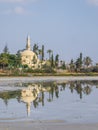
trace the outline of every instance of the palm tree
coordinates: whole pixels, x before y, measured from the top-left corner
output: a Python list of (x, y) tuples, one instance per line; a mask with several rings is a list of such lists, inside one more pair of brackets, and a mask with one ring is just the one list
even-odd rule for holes
[(75, 69), (75, 65), (73, 59), (71, 59), (69, 66), (70, 64), (70, 70), (72, 73)]
[(8, 66), (8, 57), (9, 55), (5, 53), (2, 53), (0, 56), (0, 67), (1, 65), (4, 70), (4, 67)]
[(40, 49), (38, 51), (39, 53), (39, 57), (41, 61), (42, 59), (42, 50)]
[(9, 52), (9, 50), (7, 44), (6, 44), (3, 50), (3, 54), (4, 53), (8, 54)]
[(82, 58), (82, 56), (83, 58), (82, 53), (80, 53), (80, 68), (81, 68), (83, 63)]
[(55, 57), (55, 66), (58, 67), (59, 61), (59, 57), (58, 53)]
[(51, 67), (54, 67), (54, 57), (52, 52), (51, 61)]
[(44, 45), (42, 45), (42, 62), (44, 59)]
[(37, 44), (35, 43), (33, 47), (33, 51), (38, 57), (38, 48), (39, 48)]
[(87, 68), (90, 64), (91, 66), (92, 61), (90, 57), (86, 56), (88, 57), (85, 57), (83, 61), (84, 63), (85, 66), (86, 64)]
[(47, 53), (49, 53), (49, 60), (51, 60), (51, 55), (53, 52), (53, 51), (49, 49), (48, 51), (47, 49)]

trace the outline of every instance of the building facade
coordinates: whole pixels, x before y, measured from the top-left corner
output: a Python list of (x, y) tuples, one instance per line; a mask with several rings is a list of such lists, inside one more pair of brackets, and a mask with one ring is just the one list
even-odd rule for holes
[(42, 67), (40, 65), (40, 61), (37, 56), (31, 49), (30, 40), (30, 36), (27, 37), (26, 45), (26, 49), (24, 50), (20, 53), (21, 57), (21, 61), (22, 65), (29, 65), (27, 66), (33, 69), (36, 69)]

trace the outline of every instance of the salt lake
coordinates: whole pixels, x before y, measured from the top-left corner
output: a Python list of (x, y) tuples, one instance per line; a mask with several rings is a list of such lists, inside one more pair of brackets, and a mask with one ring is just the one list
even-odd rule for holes
[(58, 80), (52, 79), (54, 78), (47, 80), (28, 80), (29, 78), (27, 80), (23, 80), (19, 79), (20, 80), (14, 80), (14, 78), (11, 82), (8, 77), (7, 80), (0, 81), (0, 121), (2, 122), (7, 121), (19, 121), (26, 120), (35, 121), (50, 120), (57, 121), (55, 120), (63, 121), (66, 123), (96, 123), (98, 120), (98, 80), (96, 79), (89, 80), (79, 79), (77, 81), (77, 78), (73, 80)]

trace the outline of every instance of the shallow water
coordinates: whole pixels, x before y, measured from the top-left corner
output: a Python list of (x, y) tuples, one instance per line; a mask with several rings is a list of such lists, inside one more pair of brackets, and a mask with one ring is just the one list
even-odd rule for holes
[(13, 121), (30, 120), (34, 121), (49, 120), (63, 120), (67, 123), (96, 123), (98, 120), (98, 81), (83, 81), (80, 80), (76, 81), (67, 81), (63, 82), (51, 81), (44, 82), (46, 81), (35, 82), (37, 83), (27, 82), (28, 83), (22, 82), (16, 82), (11, 83), (11, 82), (0, 86), (0, 121)]

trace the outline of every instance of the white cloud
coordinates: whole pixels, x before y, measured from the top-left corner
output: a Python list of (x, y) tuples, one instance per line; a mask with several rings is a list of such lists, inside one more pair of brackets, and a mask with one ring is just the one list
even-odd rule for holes
[(7, 15), (14, 14), (21, 15), (25, 15), (30, 13), (22, 7), (20, 6), (16, 7), (12, 9), (9, 9), (1, 12), (0, 14)]
[(24, 14), (27, 14), (27, 11), (22, 7), (18, 7), (14, 8), (13, 12), (16, 14), (22, 14), (20, 15)]
[(98, 0), (87, 0), (89, 3), (94, 5), (98, 6)]
[(34, 2), (38, 0), (0, 0), (0, 2), (5, 3), (19, 3), (30, 2)]
[[(10, 8), (10, 9), (8, 8), (8, 9), (4, 9), (4, 11), (2, 11), (0, 10), (0, 14), (6, 14), (7, 16), (8, 14), (20, 14), (21, 16), (22, 14), (30, 14), (30, 12), (26, 10), (25, 8), (22, 7), (22, 5), (27, 5), (30, 4), (31, 2), (36, 2), (40, 0), (0, 0), (0, 2), (1, 4), (4, 3), (4, 4), (11, 4), (11, 5), (13, 8)], [(16, 4), (17, 2), (17, 5), (19, 5), (18, 7), (15, 7)], [(27, 4), (27, 3), (29, 3)], [(26, 3), (26, 4), (25, 3)], [(25, 7), (26, 7), (26, 6)]]

